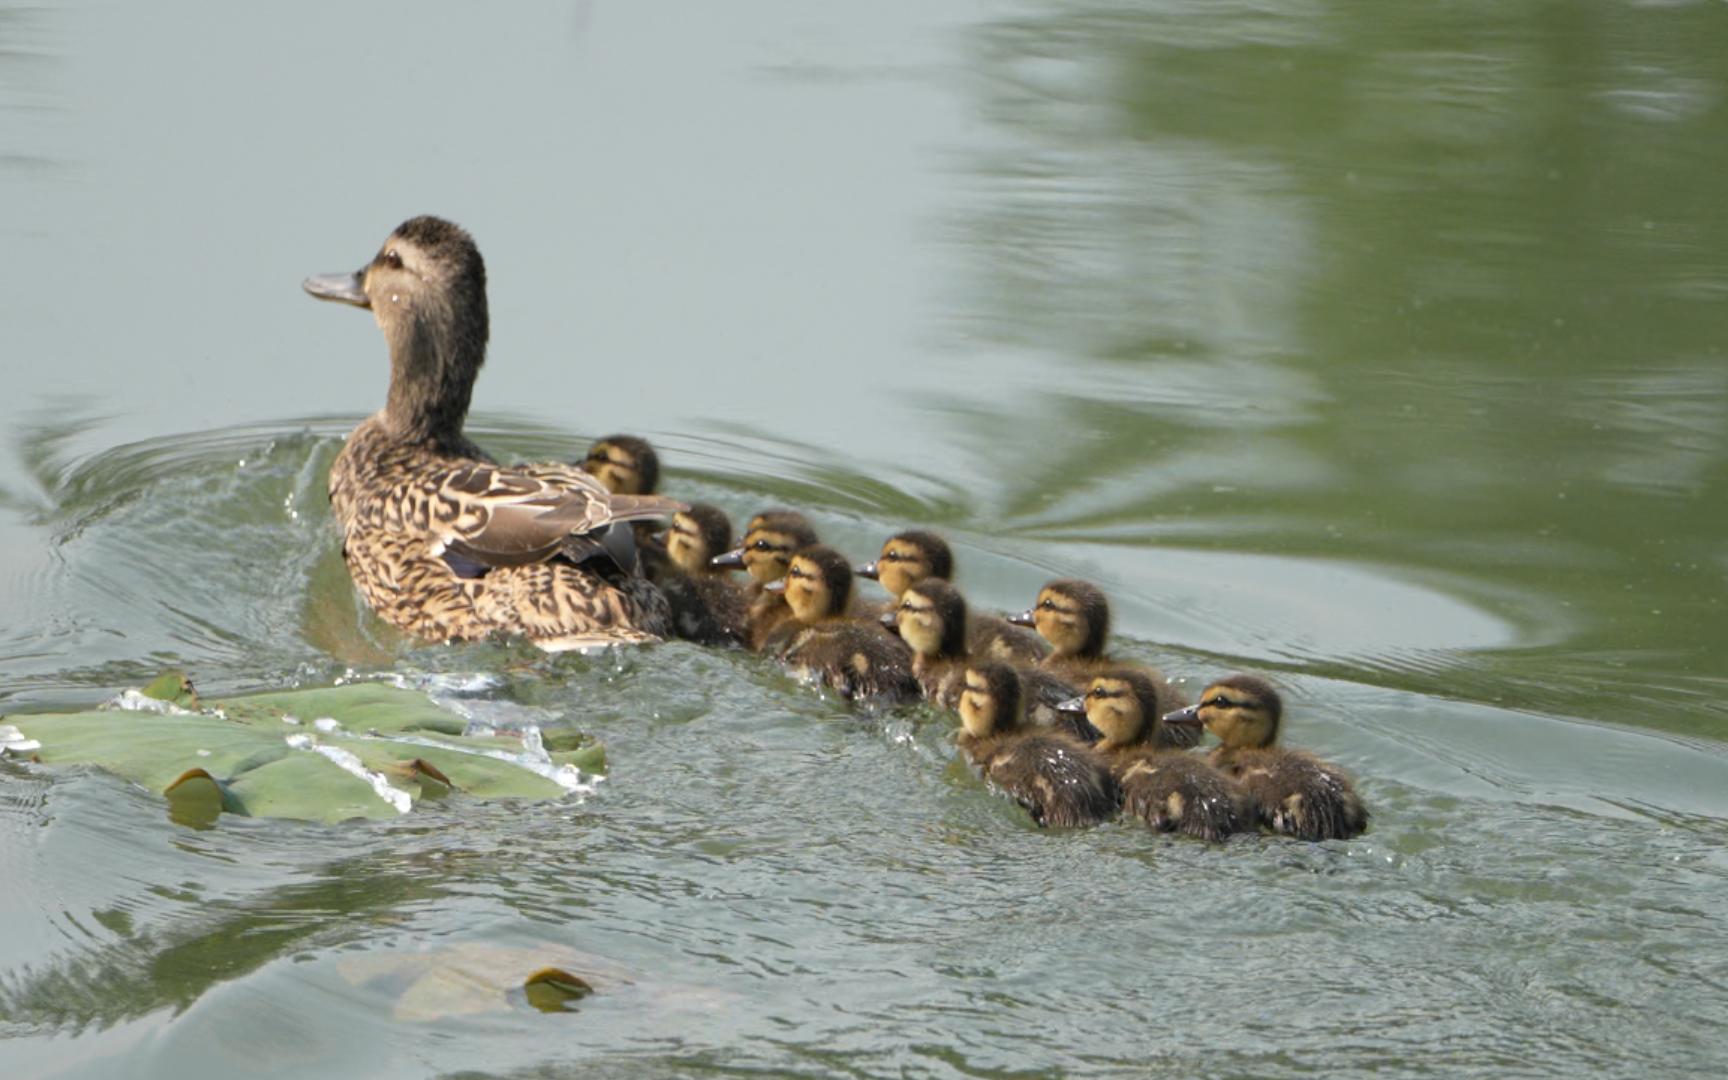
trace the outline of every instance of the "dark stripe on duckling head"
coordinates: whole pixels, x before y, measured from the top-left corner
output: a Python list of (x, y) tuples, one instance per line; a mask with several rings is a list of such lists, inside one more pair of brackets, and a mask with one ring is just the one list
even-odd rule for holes
[(954, 561), (950, 547), (940, 535), (924, 530), (909, 530), (897, 534), (884, 543), (882, 559), (890, 558), (890, 551), (897, 543), (911, 546), (919, 552), (929, 569), (929, 576), (946, 580), (952, 578)]
[(728, 550), (731, 546), (733, 538), (732, 526), (728, 517), (719, 507), (705, 503), (692, 503), (682, 515), (690, 520), (696, 527), (699, 540), (707, 552), (716, 553)]
[(1263, 740), (1256, 740), (1257, 745), (1267, 746), (1276, 742), (1280, 731), (1283, 705), (1280, 695), (1270, 682), (1261, 677), (1247, 674), (1235, 674), (1215, 681), (1207, 687), (1195, 708), (1209, 712), (1236, 711), (1240, 713), (1260, 713), (1268, 721), (1268, 729)]
[(816, 567), (828, 592), (830, 614), (843, 614), (849, 605), (853, 579), (852, 569), (847, 559), (836, 550), (826, 545), (814, 544), (800, 549), (794, 557), (794, 561), (805, 561)]
[(993, 661), (967, 666), (961, 713), (967, 732), (979, 738), (1015, 731), (1021, 727), (1023, 716), (1023, 691), (1020, 678), (1015, 669), (1006, 663)]
[(1085, 636), (1074, 655), (1093, 657), (1102, 655), (1110, 627), (1110, 608), (1104, 593), (1096, 586), (1080, 579), (1059, 579), (1047, 583), (1041, 591), (1040, 608), (1052, 598), (1042, 595), (1052, 593), (1073, 606), (1085, 627)]
[(1094, 677), (1086, 693), (1087, 718), (1105, 737), (1118, 746), (1131, 746), (1155, 742), (1162, 709), (1158, 684), (1147, 674), (1134, 668), (1122, 667), (1101, 673)]
[(963, 595), (947, 581), (932, 577), (911, 586), (902, 595), (901, 602), (903, 606), (909, 597), (917, 597), (929, 604), (935, 617), (941, 621), (941, 635), (936, 655), (940, 657), (957, 657), (965, 655), (967, 634), (967, 607)]
[(595, 441), (584, 458), (582, 468), (599, 477), (601, 467), (609, 464), (616, 470), (626, 470), (635, 472), (636, 482), (625, 494), (650, 494), (657, 491), (660, 471), (657, 453), (649, 442), (642, 438), (626, 434), (614, 434)]

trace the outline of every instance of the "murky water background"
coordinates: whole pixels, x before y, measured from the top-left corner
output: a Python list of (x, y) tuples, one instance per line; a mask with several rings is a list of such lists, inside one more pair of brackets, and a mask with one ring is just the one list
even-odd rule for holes
[[(267, 15), (220, 3), (0, 7), (0, 424), (0, 710), (88, 701), (178, 664), (212, 692), (325, 681), (355, 672), (510, 670), (502, 696), (567, 711), (608, 742), (613, 777), (588, 801), (527, 807), (456, 802), (379, 828), (228, 819), (208, 833), (169, 824), (159, 799), (104, 774), (0, 764), (0, 1070), (9, 1076), (785, 1073), (807, 1075), (1713, 1075), (1728, 1065), (1728, 729), (1723, 602), (1727, 570), (1728, 10), (1718, 3), (1057, 3), (746, 4), (304, 5)], [(476, 395), (476, 433), (500, 454), (572, 457), (593, 434), (638, 430), (662, 444), (672, 490), (746, 514), (771, 501), (808, 506), (828, 539), (861, 558), (907, 522), (947, 532), (975, 603), (1021, 607), (1050, 575), (1089, 575), (1113, 594), (1125, 651), (1197, 685), (1227, 668), (1275, 672), (1294, 702), (1289, 737), (1354, 771), (1376, 816), (1372, 832), (1348, 844), (1166, 844), (1128, 827), (1042, 835), (955, 765), (947, 721), (925, 712), (857, 719), (754, 659), (675, 644), (586, 660), (509, 647), (381, 651), (347, 613), (322, 480), (344, 430), (383, 399), (384, 349), (369, 319), (301, 296), (302, 275), (358, 265), (398, 220), (430, 210), (471, 227), (489, 261), (495, 343)], [(528, 959), (589, 971), (604, 990), (567, 1016), (443, 995), (428, 973)]]

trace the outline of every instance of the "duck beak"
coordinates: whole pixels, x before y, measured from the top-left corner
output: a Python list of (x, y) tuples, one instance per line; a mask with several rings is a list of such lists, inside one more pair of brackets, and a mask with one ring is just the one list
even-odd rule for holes
[(764, 591), (771, 593), (780, 594), (784, 593), (786, 588), (786, 581), (783, 577), (767, 583), (763, 587)]
[(873, 561), (856, 567), (854, 572), (857, 576), (872, 580), (879, 580), (878, 566), (878, 562)]
[(1074, 715), (1085, 715), (1085, 696), (1077, 696), (1058, 703), (1055, 707), (1058, 712)]
[(303, 289), (315, 298), (346, 303), (363, 308), (371, 308), (370, 300), (362, 287), (362, 273), (328, 274), (310, 276), (303, 281)]
[(1161, 719), (1165, 725), (1202, 725), (1203, 721), (1199, 714), (1199, 706), (1195, 705), (1164, 714)]
[(744, 568), (744, 548), (737, 548), (732, 550), (712, 557), (709, 562), (710, 567), (717, 569), (734, 570)]
[(879, 619), (880, 624), (891, 633), (898, 633), (897, 613), (891, 609), (882, 613)]
[(1015, 625), (1029, 627), (1035, 627), (1036, 625), (1032, 609), (1015, 614), (1007, 615), (1006, 621)]

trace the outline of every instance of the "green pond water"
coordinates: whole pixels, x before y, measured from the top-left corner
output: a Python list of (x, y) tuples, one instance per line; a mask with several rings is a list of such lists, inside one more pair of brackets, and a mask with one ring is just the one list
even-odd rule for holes
[[(362, 677), (503, 675), (467, 703), (541, 708), (604, 739), (612, 772), (593, 794), (528, 805), (457, 798), (388, 822), (337, 827), (228, 817), (202, 832), (169, 821), (161, 798), (102, 772), (0, 761), (0, 1076), (1023, 1076), (1683, 1076), (1728, 1069), (1728, 185), (1728, 6), (1703, 2), (1233, 2), (301, 4), (281, 10), (185, 1), (0, 7), (0, 713), (89, 704), (177, 665), (209, 696)], [(668, 491), (746, 515), (771, 502), (807, 508), (826, 538), (859, 559), (909, 523), (944, 531), (975, 605), (1022, 608), (1050, 576), (1088, 576), (1111, 593), (1122, 654), (1158, 664), (1190, 691), (1229, 669), (1273, 674), (1291, 701), (1287, 737), (1353, 772), (1375, 818), (1353, 842), (1172, 843), (1128, 826), (1045, 834), (956, 763), (950, 720), (920, 709), (858, 717), (755, 658), (676, 643), (590, 657), (393, 644), (355, 617), (328, 516), (323, 477), (345, 431), (383, 401), (385, 352), (369, 317), (307, 300), (300, 278), (359, 265), (398, 221), (425, 211), (469, 226), (488, 260), (494, 334), (471, 429), (500, 456), (570, 458), (611, 430), (642, 432), (663, 447)], [(554, 964), (598, 987), (571, 1012), (544, 1014), (494, 986)]]

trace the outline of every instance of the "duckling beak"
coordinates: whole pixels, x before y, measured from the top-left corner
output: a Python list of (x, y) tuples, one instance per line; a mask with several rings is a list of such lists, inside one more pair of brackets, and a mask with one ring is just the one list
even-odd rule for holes
[(897, 613), (891, 609), (882, 613), (879, 617), (880, 624), (891, 633), (898, 633), (898, 628)]
[(1077, 696), (1058, 703), (1055, 707), (1058, 712), (1074, 715), (1085, 715), (1085, 696)]
[(717, 569), (724, 569), (729, 570), (740, 569), (744, 568), (744, 548), (737, 548), (732, 550), (712, 557), (709, 562), (710, 567)]
[(362, 273), (312, 275), (303, 281), (303, 289), (315, 298), (346, 303), (363, 308), (371, 308), (370, 300), (362, 287)]
[(1011, 624), (1028, 627), (1035, 627), (1036, 625), (1032, 609), (1015, 614), (1008, 615), (1005, 620)]
[(766, 583), (763, 587), (764, 591), (777, 594), (784, 593), (786, 586), (786, 580), (782, 578)]
[(1202, 725), (1203, 721), (1199, 714), (1199, 705), (1169, 712), (1162, 716), (1162, 723), (1169, 725)]
[(873, 561), (856, 567), (854, 571), (857, 576), (872, 580), (879, 580), (878, 566), (878, 562)]

